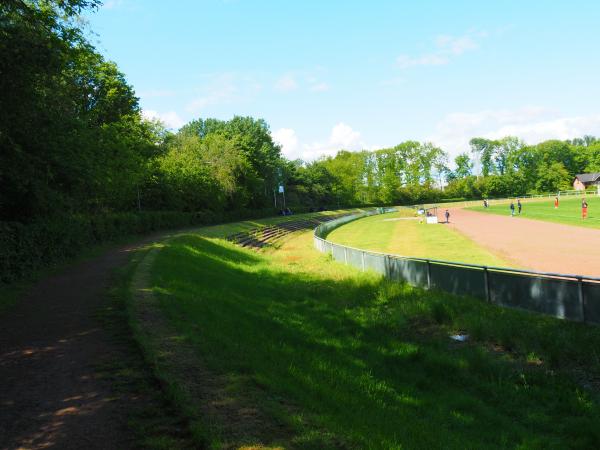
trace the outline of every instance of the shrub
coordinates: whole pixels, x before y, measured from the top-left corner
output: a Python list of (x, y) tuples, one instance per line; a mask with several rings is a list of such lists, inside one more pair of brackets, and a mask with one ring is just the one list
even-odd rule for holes
[(85, 248), (132, 235), (140, 235), (165, 229), (214, 224), (226, 221), (233, 221), (271, 216), (277, 214), (273, 208), (258, 210), (243, 210), (220, 213), (209, 211), (186, 212), (166, 211), (151, 211), (135, 213), (116, 213), (93, 215), (58, 216), (25, 224), (18, 222), (0, 222), (0, 283), (9, 283), (20, 279), (36, 271), (78, 254)]

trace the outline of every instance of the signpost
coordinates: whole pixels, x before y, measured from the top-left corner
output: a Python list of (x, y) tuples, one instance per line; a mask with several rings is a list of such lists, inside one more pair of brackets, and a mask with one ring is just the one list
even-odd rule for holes
[(285, 192), (284, 187), (283, 185), (279, 185), (279, 193), (281, 193), (283, 198), (283, 205), (284, 211), (286, 207), (285, 196)]

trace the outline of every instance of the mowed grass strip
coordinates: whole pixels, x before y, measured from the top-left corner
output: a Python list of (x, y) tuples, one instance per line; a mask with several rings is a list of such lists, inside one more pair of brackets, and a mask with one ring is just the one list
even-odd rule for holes
[(336, 243), (366, 250), (399, 255), (492, 266), (508, 266), (505, 261), (488, 250), (480, 246), (457, 231), (443, 224), (431, 224), (421, 223), (414, 213), (401, 210), (399, 212), (369, 217), (357, 220), (333, 230), (326, 238), (331, 241)]
[[(518, 216), (516, 208), (514, 217), (539, 220), (564, 224), (593, 228), (600, 228), (600, 197), (594, 195), (586, 197), (588, 205), (588, 216), (585, 220), (582, 218), (581, 197), (561, 197), (559, 201), (559, 207), (554, 209), (554, 198), (550, 198), (542, 200), (536, 199), (522, 199), (523, 207), (522, 213)], [(508, 216), (510, 215), (509, 203), (492, 205), (488, 209), (481, 206), (467, 208), (475, 211)], [(515, 208), (517, 204), (515, 199)]]
[[(312, 249), (312, 233), (306, 232), (287, 240), (279, 250), (259, 254), (198, 233), (172, 239), (158, 254), (152, 269), (152, 285), (162, 310), (185, 342), (193, 345), (209, 369), (230, 379), (229, 395), (252, 398), (253, 405), (290, 429), (288, 440), (280, 445), (296, 448), (403, 448), (418, 449), (451, 448), (593, 448), (600, 440), (600, 410), (597, 394), (572, 381), (570, 368), (577, 367), (580, 380), (600, 376), (600, 329), (495, 307), (476, 300), (416, 289), (403, 284), (387, 282), (374, 274), (364, 274), (335, 262)], [(472, 337), (466, 344), (454, 343), (448, 336), (462, 330)], [(223, 441), (216, 423), (212, 423), (213, 448)], [(184, 403), (182, 409), (195, 407)]]

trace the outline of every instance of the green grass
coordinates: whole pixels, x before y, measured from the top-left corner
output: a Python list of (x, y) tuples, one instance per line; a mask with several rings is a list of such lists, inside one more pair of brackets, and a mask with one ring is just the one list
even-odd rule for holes
[[(488, 250), (480, 246), (462, 234), (444, 224), (430, 225), (420, 222), (412, 212), (400, 211), (396, 213), (359, 219), (332, 231), (326, 239), (344, 245), (378, 252), (409, 256), (475, 264), (495, 266), (508, 266), (506, 262)], [(402, 219), (393, 221), (388, 219)]]
[(97, 313), (97, 318), (108, 332), (114, 351), (111, 360), (97, 365), (96, 370), (99, 377), (110, 382), (114, 395), (128, 399), (127, 424), (134, 438), (135, 447), (154, 450), (178, 449), (182, 450), (195, 448), (188, 426), (187, 419), (176, 407), (165, 394), (146, 361), (141, 350), (132, 333), (128, 305), (132, 302), (130, 285), (136, 268), (148, 249), (144, 248), (133, 253), (127, 265), (114, 271), (106, 302)]
[[(596, 196), (587, 196), (588, 208), (588, 218), (583, 221), (581, 213), (581, 198), (577, 197), (561, 197), (558, 210), (554, 208), (554, 198), (550, 198), (542, 200), (536, 199), (526, 199), (522, 200), (523, 208), (521, 215), (516, 215), (516, 217), (546, 221), (578, 226), (594, 228), (600, 228), (600, 197)], [(467, 208), (469, 209), (482, 212), (507, 216), (510, 215), (509, 203), (504, 204), (492, 205), (487, 209), (482, 206)]]
[[(151, 284), (161, 308), (183, 342), (193, 347), (209, 369), (231, 381), (226, 391), (233, 397), (246, 397), (274, 423), (282, 424), (288, 430), (285, 439), (261, 444), (298, 448), (408, 448), (412, 449), (491, 448), (594, 448), (600, 440), (600, 409), (597, 393), (580, 386), (600, 376), (600, 329), (493, 306), (480, 301), (412, 288), (406, 285), (384, 281), (373, 273), (362, 274), (312, 250), (312, 232), (303, 233), (285, 242), (279, 250), (265, 253), (250, 252), (198, 232), (186, 234), (167, 242), (152, 266)], [(213, 438), (201, 444), (216, 448), (223, 442), (218, 423), (208, 417), (204, 418)], [(467, 344), (454, 343), (448, 336), (458, 331), (468, 332), (472, 337)], [(179, 398), (182, 411), (198, 407)], [(250, 444), (241, 437), (236, 444)], [(186, 386), (177, 386), (179, 392), (186, 392)]]
[[(102, 255), (110, 249), (141, 238), (135, 235), (120, 237), (114, 240), (96, 245), (83, 251), (79, 255), (57, 262), (51, 266), (31, 273), (25, 278), (9, 284), (0, 283), (0, 315), (5, 314), (13, 308), (40, 279), (63, 272), (73, 265)], [(346, 211), (327, 211), (287, 216), (279, 216), (211, 226), (204, 228), (206, 235), (218, 236), (228, 235), (258, 227), (265, 226), (292, 220), (298, 220), (335, 214)]]

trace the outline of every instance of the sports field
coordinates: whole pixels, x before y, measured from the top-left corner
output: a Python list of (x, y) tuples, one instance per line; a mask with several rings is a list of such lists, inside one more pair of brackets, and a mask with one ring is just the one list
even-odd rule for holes
[[(596, 328), (512, 310), (502, 309), (476, 300), (420, 290), (336, 263), (312, 249), (312, 231), (291, 236), (280, 248), (259, 252), (247, 251), (214, 237), (214, 227), (177, 237), (163, 245), (140, 292), (153, 292), (154, 309), (137, 316), (143, 346), (176, 404), (188, 417), (198, 448), (416, 448), (591, 448), (600, 438), (599, 405), (595, 395), (576, 381), (594, 379), (600, 371), (595, 353), (600, 337)], [(472, 336), (468, 343), (454, 343), (447, 336), (461, 330)], [(578, 367), (577, 377), (569, 368)], [(232, 231), (221, 228), (224, 236)]]
[[(520, 215), (515, 215), (518, 217), (559, 223), (594, 228), (600, 228), (600, 197), (595, 195), (586, 197), (588, 204), (588, 217), (584, 221), (582, 218), (581, 203), (581, 197), (562, 197), (559, 202), (559, 206), (556, 210), (554, 207), (554, 198), (550, 198), (542, 200), (538, 199), (522, 199), (523, 209)], [(509, 203), (503, 204), (491, 205), (488, 209), (481, 206), (466, 208), (475, 211), (508, 216), (510, 214)]]
[(455, 229), (444, 224), (432, 225), (421, 223), (412, 210), (400, 210), (399, 212), (357, 220), (334, 230), (328, 235), (327, 239), (336, 243), (362, 249), (385, 253), (450, 261), (495, 266), (514, 266), (496, 253), (478, 244)]

